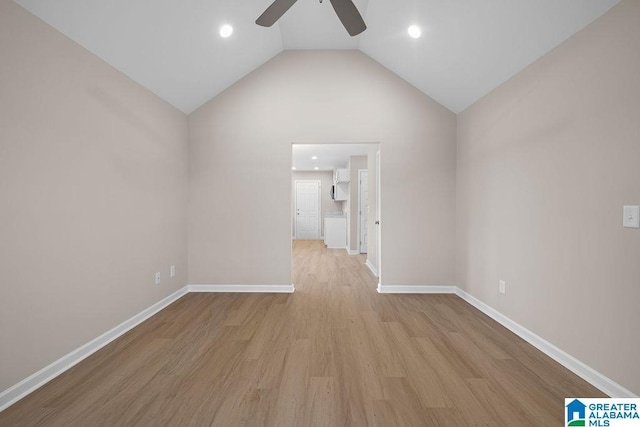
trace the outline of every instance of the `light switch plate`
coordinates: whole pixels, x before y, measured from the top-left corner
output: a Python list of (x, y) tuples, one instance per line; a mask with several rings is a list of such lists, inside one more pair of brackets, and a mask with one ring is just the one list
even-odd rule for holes
[(623, 206), (623, 226), (626, 228), (640, 228), (640, 206)]

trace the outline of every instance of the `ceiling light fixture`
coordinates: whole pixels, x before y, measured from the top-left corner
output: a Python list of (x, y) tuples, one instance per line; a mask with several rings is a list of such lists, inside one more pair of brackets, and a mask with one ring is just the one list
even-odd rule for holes
[(316, 160), (319, 158), (316, 156), (311, 157), (312, 160)]
[(314, 167), (314, 170), (319, 170), (319, 167)]
[(233, 32), (233, 28), (231, 25), (225, 24), (220, 28), (219, 33), (222, 38), (227, 38), (231, 36)]
[(294, 165), (292, 168), (292, 170), (296, 170), (297, 169)]
[(421, 37), (422, 33), (422, 31), (420, 27), (416, 25), (412, 25), (407, 29), (408, 33), (412, 38), (416, 39)]

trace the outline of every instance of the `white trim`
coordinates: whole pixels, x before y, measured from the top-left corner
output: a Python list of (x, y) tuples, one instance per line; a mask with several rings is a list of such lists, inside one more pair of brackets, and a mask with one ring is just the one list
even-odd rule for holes
[[(438, 293), (449, 294), (453, 293), (471, 305), (508, 329), (542, 352), (609, 396), (615, 398), (638, 398), (639, 396), (557, 347), (536, 334), (517, 323), (458, 287), (452, 286), (392, 286), (378, 284), (378, 293), (391, 293), (404, 294), (408, 293), (421, 294), (429, 294)], [(367, 261), (367, 266), (371, 267)]]
[(376, 217), (373, 221), (377, 221), (376, 233), (377, 245), (376, 251), (377, 261), (376, 259), (377, 276), (381, 281), (382, 273), (382, 229), (381, 210), (382, 200), (381, 177), (382, 173), (381, 168), (381, 152), (382, 144), (379, 144), (376, 153), (376, 190), (375, 188), (376, 196)]
[(499, 312), (461, 289), (457, 288), (456, 294), (468, 303), (505, 327), (535, 347), (539, 350), (611, 397), (618, 398), (635, 398), (640, 397), (562, 350)]
[[(358, 169), (357, 172), (358, 180), (357, 184), (358, 198), (358, 205), (357, 209), (358, 213), (357, 218), (357, 253), (363, 253), (362, 250), (362, 202), (361, 188), (362, 186), (362, 172), (367, 172), (367, 182), (368, 180), (368, 169), (366, 168), (364, 169)], [(368, 188), (368, 181), (367, 186)], [(368, 165), (368, 159), (367, 162)]]
[(188, 292), (188, 287), (184, 287), (144, 310), (117, 326), (69, 353), (16, 384), (0, 393), (0, 412), (7, 408), (80, 362), (157, 313), (183, 296)]
[(346, 250), (348, 253), (348, 249), (347, 247), (335, 246), (328, 246), (325, 242), (326, 249), (331, 249)]
[[(188, 285), (170, 295), (110, 330), (57, 360), (16, 384), (0, 393), (0, 413), (7, 408), (88, 357), (171, 304), (189, 292), (252, 292), (291, 293), (295, 290), (293, 285)], [(378, 293), (419, 294), (455, 294), (532, 345), (545, 354), (608, 395), (615, 398), (637, 398), (637, 395), (525, 328), (461, 289), (454, 286), (394, 286), (378, 284)], [(366, 265), (375, 273), (372, 265), (367, 261)]]
[(411, 286), (413, 285), (405, 286), (385, 285), (379, 284), (377, 289), (378, 293), (385, 294), (456, 294), (456, 286), (441, 286), (435, 285), (431, 286), (419, 285)]
[(376, 269), (371, 263), (369, 259), (368, 258), (365, 264), (373, 274), (375, 277), (379, 277)]
[(277, 285), (188, 285), (170, 295), (103, 334), (69, 353), (16, 384), (0, 393), (0, 412), (7, 408), (79, 363), (94, 353), (179, 299), (186, 294), (192, 292), (253, 292), (290, 293), (294, 292), (294, 284), (281, 286)]
[(345, 249), (349, 255), (358, 255), (360, 254), (358, 250), (352, 250), (348, 247), (345, 247)]
[(189, 292), (208, 293), (293, 293), (295, 289), (293, 284), (289, 285), (223, 285), (201, 284), (199, 285), (188, 285)]

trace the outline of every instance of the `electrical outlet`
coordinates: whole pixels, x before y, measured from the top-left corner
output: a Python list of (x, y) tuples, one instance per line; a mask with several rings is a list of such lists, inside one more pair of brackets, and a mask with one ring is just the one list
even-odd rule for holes
[(175, 265), (171, 265), (173, 266), (170, 266), (170, 277), (173, 278), (176, 276), (176, 269)]
[(161, 273), (159, 272), (158, 271), (155, 275), (155, 283), (156, 285), (160, 284), (161, 280)]
[(506, 282), (504, 280), (500, 280), (499, 283), (499, 290), (500, 294), (505, 294), (506, 292)]

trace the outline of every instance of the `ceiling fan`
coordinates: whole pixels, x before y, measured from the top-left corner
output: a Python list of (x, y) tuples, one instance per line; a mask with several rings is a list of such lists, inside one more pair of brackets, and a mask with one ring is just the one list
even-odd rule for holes
[[(360, 34), (367, 28), (362, 17), (352, 0), (330, 0), (331, 3), (338, 17), (349, 34), (353, 36)], [(256, 21), (256, 24), (266, 27), (270, 27), (287, 12), (288, 9), (295, 4), (297, 0), (275, 0), (262, 14)]]

